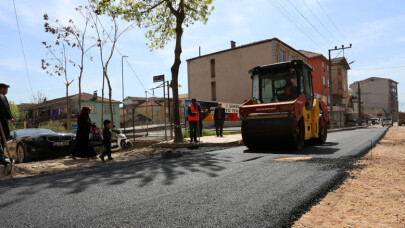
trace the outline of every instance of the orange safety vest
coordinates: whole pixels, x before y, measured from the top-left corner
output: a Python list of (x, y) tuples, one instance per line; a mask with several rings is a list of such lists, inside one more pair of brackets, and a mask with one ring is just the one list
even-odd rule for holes
[(191, 112), (195, 114), (194, 116), (188, 115), (188, 120), (191, 121), (199, 121), (199, 117), (198, 106), (199, 105), (195, 106), (191, 104), (189, 105)]

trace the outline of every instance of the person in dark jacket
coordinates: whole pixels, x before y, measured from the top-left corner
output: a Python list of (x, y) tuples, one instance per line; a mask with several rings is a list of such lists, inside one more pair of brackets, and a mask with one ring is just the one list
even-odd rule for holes
[(108, 156), (108, 160), (113, 160), (112, 156), (111, 155), (111, 149), (112, 135), (111, 131), (112, 127), (112, 122), (109, 120), (105, 120), (103, 124), (104, 124), (103, 135), (103, 142), (104, 150), (103, 154), (98, 157), (104, 162), (105, 161), (104, 157), (107, 155)]
[(90, 140), (89, 136), (91, 128), (95, 125), (91, 122), (89, 115), (91, 111), (91, 107), (83, 107), (83, 108), (79, 114), (78, 119), (78, 127), (76, 135), (76, 143), (73, 152), (71, 156), (74, 160), (76, 157), (87, 158), (96, 158), (97, 154), (94, 149), (90, 144)]
[[(0, 83), (0, 123), (2, 126), (5, 136), (6, 140), (10, 138), (10, 132), (8, 122), (9, 121), (12, 123), (16, 123), (11, 113), (9, 103), (6, 96), (5, 96), (8, 92), (9, 85), (2, 83)], [(6, 142), (3, 142), (2, 137), (0, 137), (0, 164), (8, 164), (9, 162), (5, 160), (4, 150), (3, 149), (5, 145)]]
[(221, 103), (218, 103), (218, 107), (214, 109), (214, 120), (216, 129), (216, 133), (217, 137), (223, 137), (223, 129), (225, 118), (225, 109), (223, 108)]

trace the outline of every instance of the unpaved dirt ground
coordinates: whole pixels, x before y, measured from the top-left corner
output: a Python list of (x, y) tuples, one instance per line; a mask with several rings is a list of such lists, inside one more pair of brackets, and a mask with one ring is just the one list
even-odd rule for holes
[(351, 178), (347, 179), (338, 189), (330, 193), (308, 212), (301, 217), (292, 227), (393, 227), (405, 227), (405, 127), (391, 127), (382, 141), (377, 146), (358, 162), (361, 168), (351, 171)]
[[(68, 170), (84, 168), (88, 167), (101, 165), (106, 164), (99, 159), (83, 159), (79, 158), (75, 160), (68, 158), (60, 158), (51, 160), (37, 161), (28, 163), (16, 164), (12, 176), (6, 176), (1, 173), (0, 176), (0, 180), (12, 178), (20, 178), (30, 176), (56, 172)], [(109, 161), (105, 163), (114, 162), (120, 162), (144, 158), (155, 155), (160, 153), (160, 150), (155, 149), (151, 148), (142, 148), (129, 151), (113, 152), (112, 156), (114, 159), (114, 161)], [(0, 172), (4, 171), (3, 170), (3, 166), (0, 166)]]

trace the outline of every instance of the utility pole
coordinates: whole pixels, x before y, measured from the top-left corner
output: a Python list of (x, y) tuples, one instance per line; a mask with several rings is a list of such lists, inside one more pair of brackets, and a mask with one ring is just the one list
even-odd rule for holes
[(123, 132), (125, 135), (126, 131), (126, 109), (124, 101), (124, 74), (123, 59), (129, 56), (123, 55), (122, 58), (122, 95), (123, 109), (124, 125), (124, 132)]
[(352, 47), (352, 45), (351, 43), (349, 47), (345, 47), (343, 44), (341, 48), (337, 48), (337, 46), (336, 45), (334, 49), (330, 49), (328, 50), (329, 64), (329, 72), (330, 86), (329, 90), (330, 96), (330, 108), (329, 115), (330, 129), (332, 129), (334, 128), (333, 111), (334, 102), (333, 93), (333, 84), (332, 71), (331, 52), (334, 51), (347, 49)]
[(171, 113), (171, 109), (170, 94), (170, 85), (169, 81), (167, 81), (168, 95), (168, 112), (169, 116), (170, 132), (170, 139), (173, 139), (173, 131), (172, 126)]
[(146, 136), (148, 136), (148, 132), (149, 122), (147, 115), (148, 111), (148, 104), (147, 91), (145, 91), (146, 100), (145, 104), (146, 102), (145, 110), (146, 108), (145, 114), (147, 125), (147, 131)]
[(132, 119), (133, 133), (133, 141), (135, 141), (135, 108), (133, 108), (132, 111)]
[(361, 103), (361, 91), (360, 82), (361, 81), (357, 82), (358, 86), (358, 116), (359, 126), (362, 126), (362, 121), (363, 117), (362, 119)]

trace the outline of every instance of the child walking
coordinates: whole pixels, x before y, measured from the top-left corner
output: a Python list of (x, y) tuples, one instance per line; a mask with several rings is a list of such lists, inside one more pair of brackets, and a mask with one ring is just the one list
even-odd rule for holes
[(108, 160), (113, 160), (113, 158), (111, 156), (111, 149), (112, 135), (111, 131), (112, 127), (112, 122), (108, 119), (104, 121), (103, 138), (104, 151), (102, 155), (99, 156), (100, 159), (104, 162), (105, 162), (105, 160), (104, 158), (106, 154), (108, 156)]

